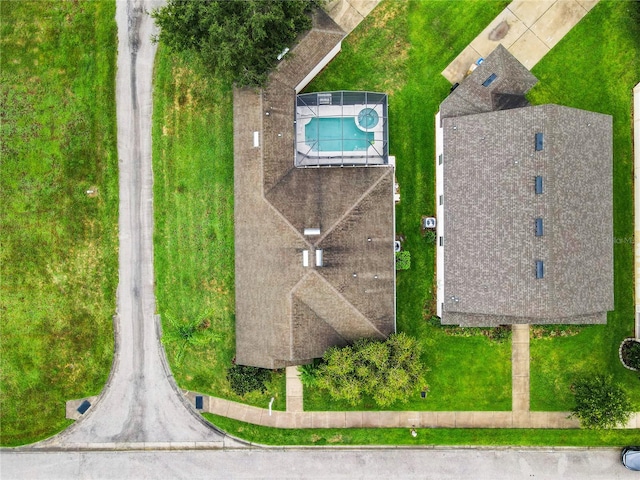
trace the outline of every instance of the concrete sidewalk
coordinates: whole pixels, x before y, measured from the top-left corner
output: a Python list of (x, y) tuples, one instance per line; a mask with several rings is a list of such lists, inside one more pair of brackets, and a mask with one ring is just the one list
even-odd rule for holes
[[(269, 410), (214, 397), (203, 395), (203, 411), (258, 425), (281, 428), (459, 428), (579, 428), (579, 421), (575, 419), (568, 419), (569, 412), (487, 411), (482, 412), (476, 411), (377, 411), (307, 412), (273, 411), (269, 414)], [(624, 428), (632, 429), (640, 428), (640, 413), (636, 413)], [(185, 394), (190, 401), (194, 402), (196, 392), (186, 392)]]
[(599, 0), (515, 0), (502, 11), (456, 58), (441, 74), (452, 83), (460, 82), (468, 72), (470, 68), (478, 59), (488, 56), (500, 43), (526, 67), (530, 69), (539, 61), (597, 4)]
[(340, 26), (345, 33), (349, 33), (379, 4), (381, 0), (329, 0), (324, 7), (325, 10), (335, 23)]

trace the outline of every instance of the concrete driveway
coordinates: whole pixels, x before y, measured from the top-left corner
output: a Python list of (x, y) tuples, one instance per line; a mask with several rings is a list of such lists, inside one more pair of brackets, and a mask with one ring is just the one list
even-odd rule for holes
[(514, 0), (466, 47), (442, 73), (451, 83), (461, 82), (470, 68), (479, 58), (488, 56), (498, 45), (502, 45), (526, 67), (530, 69), (536, 64), (597, 4), (599, 0)]

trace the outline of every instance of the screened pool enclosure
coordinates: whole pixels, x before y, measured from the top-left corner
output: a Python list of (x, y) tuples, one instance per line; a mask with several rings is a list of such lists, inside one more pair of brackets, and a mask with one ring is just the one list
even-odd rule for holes
[(299, 167), (383, 165), (388, 162), (387, 94), (368, 92), (337, 91), (302, 94), (297, 96), (296, 107), (296, 150), (295, 165)]

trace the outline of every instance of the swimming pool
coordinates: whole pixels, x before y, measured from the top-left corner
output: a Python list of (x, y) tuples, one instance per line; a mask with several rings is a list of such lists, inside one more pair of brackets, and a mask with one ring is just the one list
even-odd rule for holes
[(357, 126), (355, 117), (335, 118), (317, 117), (311, 119), (305, 126), (305, 143), (314, 151), (321, 151), (325, 152), (330, 151), (366, 151), (372, 143), (374, 139), (374, 132), (363, 131)]

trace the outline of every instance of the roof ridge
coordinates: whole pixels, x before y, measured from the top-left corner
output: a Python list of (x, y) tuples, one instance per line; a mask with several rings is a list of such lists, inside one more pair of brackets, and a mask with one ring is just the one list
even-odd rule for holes
[(337, 226), (341, 224), (343, 220), (347, 218), (351, 213), (381, 182), (390, 172), (393, 172), (393, 168), (381, 167), (355, 167), (358, 168), (384, 168), (384, 173), (380, 175), (378, 179), (354, 202), (352, 206), (345, 210), (345, 212), (319, 237), (314, 242), (313, 246), (319, 245)]
[[(375, 325), (357, 308), (324, 277), (315, 270), (312, 270), (302, 278), (303, 280), (313, 275), (321, 281), (326, 286), (331, 290), (333, 294), (344, 302), (352, 311), (356, 313), (356, 316), (363, 320), (363, 323), (367, 324), (382, 337), (386, 337), (386, 335), (382, 333), (376, 325)], [(326, 321), (321, 315), (298, 295), (295, 294), (295, 290), (297, 290), (302, 282), (302, 280), (297, 283), (295, 287), (291, 290), (290, 295), (295, 296), (312, 310), (318, 317), (323, 319), (323, 321), (333, 328), (333, 326)], [(340, 336), (344, 338), (342, 334)]]
[[(328, 326), (341, 338), (348, 343), (349, 340), (321, 317), (317, 313), (313, 308), (298, 295), (292, 290), (290, 293), (290, 301), (294, 298), (298, 300), (308, 308), (319, 318)], [(294, 354), (293, 349), (294, 349), (293, 334), (293, 322), (291, 322), (290, 337), (290, 352), (291, 358), (294, 358)], [(302, 277), (305, 278), (311, 274), (310, 272)], [(292, 304), (292, 313), (293, 311), (293, 302)], [(298, 287), (297, 283), (294, 288)]]
[(277, 182), (274, 182), (272, 186), (267, 190), (265, 192), (264, 184), (264, 180), (262, 183), (263, 196), (267, 202), (266, 196), (270, 194), (273, 191), (282, 183), (285, 178), (289, 176), (296, 167), (292, 164), (289, 169), (286, 170), (284, 174), (283, 174), (278, 178)]

